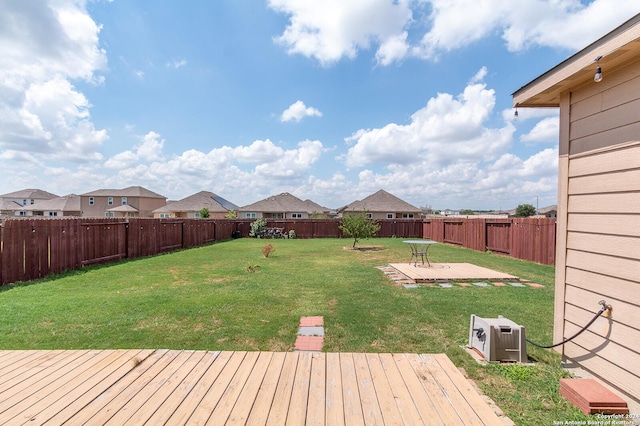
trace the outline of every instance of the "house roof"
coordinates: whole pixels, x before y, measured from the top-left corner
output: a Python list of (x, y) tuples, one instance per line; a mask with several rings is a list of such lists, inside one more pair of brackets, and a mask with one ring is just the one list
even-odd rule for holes
[(238, 211), (248, 211), (274, 213), (301, 212), (305, 212), (309, 213), (329, 211), (329, 209), (323, 207), (309, 200), (304, 201), (288, 193), (281, 193), (281, 194), (269, 197), (260, 201), (241, 207)]
[(340, 211), (356, 211), (379, 212), (406, 212), (421, 213), (422, 210), (381, 189), (375, 193), (370, 195), (362, 200), (357, 200), (346, 206), (338, 210)]
[(309, 207), (308, 213), (314, 213), (316, 212), (319, 213), (327, 213), (331, 211), (332, 210), (328, 208), (320, 205), (309, 199), (304, 200), (304, 201)]
[(0, 199), (0, 211), (10, 211), (23, 210), (26, 208), (25, 207), (18, 203), (14, 201), (7, 201)]
[(59, 197), (56, 195), (43, 190), (37, 189), (25, 189), (17, 191), (0, 195), (0, 199), (4, 198), (27, 199), (43, 199), (41, 200)]
[(128, 205), (121, 205), (107, 210), (107, 211), (114, 212), (139, 212), (139, 210), (127, 204)]
[(629, 63), (640, 55), (640, 13), (617, 28), (519, 89), (513, 93), (513, 107), (558, 107), (560, 102), (560, 94), (568, 91), (582, 84), (593, 83), (596, 66), (596, 58), (600, 58), (599, 62), (605, 79), (608, 72), (612, 72), (616, 69)]
[(82, 194), (82, 196), (124, 196), (131, 197), (154, 198), (159, 198), (166, 199), (166, 197), (140, 186), (132, 186), (122, 189), (100, 189)]
[(154, 210), (153, 213), (172, 212), (192, 212), (199, 211), (203, 208), (207, 208), (211, 212), (221, 212), (225, 213), (231, 210), (238, 210), (238, 206), (219, 196), (214, 193), (206, 191), (202, 191), (177, 201), (170, 201), (164, 206)]
[(75, 194), (70, 194), (65, 196), (53, 198), (54, 199), (36, 201), (33, 205), (25, 206), (23, 210), (40, 211), (58, 211), (77, 212), (81, 211), (81, 197)]

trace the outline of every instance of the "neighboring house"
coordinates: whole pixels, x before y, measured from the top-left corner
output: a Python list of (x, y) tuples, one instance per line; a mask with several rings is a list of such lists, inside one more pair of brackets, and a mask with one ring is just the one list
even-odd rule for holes
[[(514, 108), (560, 107), (556, 271), (555, 294), (554, 342), (559, 342), (575, 333), (586, 324), (600, 308), (599, 301), (604, 300), (613, 307), (609, 317), (600, 317), (583, 333), (570, 342), (558, 347), (567, 363), (577, 365), (636, 400), (640, 400), (640, 314), (640, 13), (605, 36), (516, 91), (513, 95)], [(602, 81), (593, 81), (597, 66), (601, 69)]]
[(272, 196), (252, 204), (242, 207), (238, 209), (240, 219), (257, 219), (261, 218), (268, 219), (307, 219), (311, 217), (315, 214), (329, 214), (330, 210), (317, 204), (310, 200), (302, 200), (288, 193), (280, 193), (282, 194)]
[(83, 217), (153, 217), (153, 210), (166, 205), (166, 197), (149, 190), (140, 186), (134, 186), (123, 189), (101, 189), (83, 194), (81, 194), (81, 208)]
[(230, 210), (239, 210), (238, 206), (211, 192), (206, 191), (202, 191), (177, 201), (170, 201), (164, 206), (154, 210), (153, 214), (155, 218), (200, 218), (200, 211), (204, 208), (208, 209), (210, 218), (215, 219), (224, 218)]
[(551, 205), (553, 206), (549, 206), (538, 209), (538, 216), (543, 216), (549, 218), (557, 218), (557, 205)]
[(422, 210), (383, 190), (380, 190), (362, 200), (357, 200), (346, 206), (339, 209), (338, 213), (342, 215), (365, 213), (369, 217), (375, 219), (416, 219), (421, 218)]
[(70, 216), (81, 216), (81, 197), (75, 194), (71, 194), (66, 196), (53, 198), (48, 200), (42, 200), (37, 202), (32, 205), (25, 207), (26, 215), (29, 216), (57, 217)]
[(15, 216), (24, 216), (28, 215), (26, 209), (20, 208), (14, 208), (16, 205), (24, 207), (30, 206), (39, 201), (52, 199), (58, 197), (57, 195), (38, 189), (25, 189), (1, 195), (0, 196), (0, 214)]
[[(537, 216), (539, 217), (556, 218), (557, 216), (557, 205), (550, 205), (552, 206), (543, 207), (538, 209), (538, 213)], [(510, 217), (515, 217), (516, 213), (516, 209), (512, 209), (505, 212)]]

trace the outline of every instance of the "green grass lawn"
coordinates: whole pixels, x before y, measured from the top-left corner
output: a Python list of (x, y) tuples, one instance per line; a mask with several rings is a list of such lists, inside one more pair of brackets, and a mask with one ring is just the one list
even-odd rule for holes
[[(529, 357), (536, 362), (534, 366), (504, 365), (479, 366), (461, 347), (468, 342), (469, 317), (472, 313), (486, 318), (502, 315), (526, 327), (527, 338), (545, 344), (551, 343), (553, 325), (554, 267), (438, 244), (430, 249), (430, 260), (437, 262), (467, 262), (505, 272), (542, 284), (545, 288), (487, 287), (421, 288), (407, 289), (394, 283), (375, 267), (394, 262), (408, 262), (410, 255), (409, 248), (398, 239), (372, 239), (360, 242), (359, 246), (377, 246), (378, 250), (344, 250), (353, 243), (348, 239), (273, 240), (239, 239), (174, 253), (86, 269), (31, 283), (0, 288), (0, 349), (77, 349), (156, 348), (175, 349), (293, 351), (300, 316), (322, 315), (325, 323), (325, 352), (379, 352), (446, 353), (460, 367), (519, 425), (552, 424), (554, 420), (579, 420), (588, 419), (558, 394), (559, 379), (565, 376), (557, 353), (528, 346)], [(270, 242), (276, 249), (267, 259), (262, 255), (261, 247)], [(247, 272), (248, 266), (253, 266), (256, 272)]]

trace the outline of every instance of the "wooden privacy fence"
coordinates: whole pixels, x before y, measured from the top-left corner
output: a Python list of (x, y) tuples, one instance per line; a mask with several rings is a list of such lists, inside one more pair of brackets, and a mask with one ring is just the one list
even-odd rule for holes
[(556, 221), (552, 218), (522, 218), (504, 219), (458, 218), (428, 218), (423, 220), (423, 237), (436, 241), (453, 244), (479, 251), (490, 251), (508, 255), (515, 258), (551, 265), (555, 264), (556, 228)]
[[(186, 248), (204, 244), (232, 236), (225, 226), (218, 226), (214, 220), (192, 219), (142, 219), (138, 218), (122, 219), (96, 219), (74, 218), (70, 219), (15, 219), (5, 220), (0, 230), (0, 284), (30, 280), (96, 263), (102, 263), (122, 259), (153, 255), (179, 248)], [(226, 234), (215, 234), (222, 231)]]
[[(203, 219), (148, 219), (144, 218), (110, 219), (61, 218), (57, 219), (8, 219), (0, 229), (0, 285), (14, 282), (31, 280), (93, 264), (153, 255), (181, 248), (187, 248), (224, 240), (237, 236), (247, 237), (253, 220)], [(555, 264), (555, 219), (462, 219), (432, 218), (421, 220), (388, 219), (378, 221), (381, 227), (377, 237), (426, 238), (482, 251), (488, 250), (544, 264)], [(293, 229), (297, 238), (345, 238), (339, 227), (341, 222), (337, 219), (267, 219), (267, 227), (282, 228), (286, 234)]]

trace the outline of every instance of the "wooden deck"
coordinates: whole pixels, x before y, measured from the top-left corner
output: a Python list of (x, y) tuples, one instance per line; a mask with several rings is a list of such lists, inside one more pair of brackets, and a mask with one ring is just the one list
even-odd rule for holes
[(431, 263), (432, 266), (422, 265), (420, 263), (416, 266), (412, 263), (394, 263), (389, 265), (408, 277), (417, 282), (450, 281), (461, 280), (507, 280), (511, 281), (518, 280), (518, 277), (468, 263)]
[(55, 351), (0, 351), (0, 424), (140, 425), (257, 424), (325, 425), (377, 424), (500, 425), (504, 423), (445, 355), (287, 352), (226, 352), (151, 350), (97, 350)]

